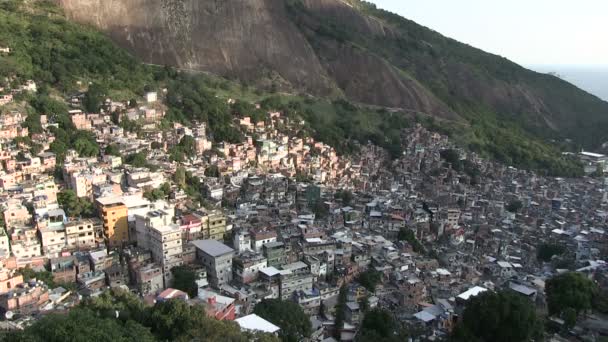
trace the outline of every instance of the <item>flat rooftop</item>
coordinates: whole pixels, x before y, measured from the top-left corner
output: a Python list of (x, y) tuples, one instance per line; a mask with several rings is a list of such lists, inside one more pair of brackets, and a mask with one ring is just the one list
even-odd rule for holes
[(202, 251), (207, 254), (215, 257), (223, 255), (234, 252), (234, 250), (226, 245), (215, 240), (196, 240), (191, 242), (196, 248)]

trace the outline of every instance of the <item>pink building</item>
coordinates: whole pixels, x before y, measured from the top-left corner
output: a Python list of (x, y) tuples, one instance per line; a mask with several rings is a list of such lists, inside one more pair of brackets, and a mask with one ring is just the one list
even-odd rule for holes
[(7, 104), (13, 101), (13, 96), (12, 94), (9, 94), (5, 95), (0, 95), (0, 106), (2, 106)]
[(6, 226), (8, 228), (14, 227), (20, 225), (25, 225), (31, 222), (32, 218), (27, 208), (19, 203), (10, 203), (7, 209), (5, 209), (3, 213)]
[(72, 122), (76, 128), (76, 129), (81, 130), (91, 130), (92, 126), (90, 120), (88, 120), (86, 114), (83, 113), (79, 111), (77, 112), (72, 113), (71, 118)]
[(54, 170), (56, 166), (56, 157), (54, 153), (50, 152), (45, 152), (38, 155), (40, 157), (41, 163), (42, 168), (46, 171)]
[(6, 311), (21, 311), (24, 313), (35, 311), (42, 305), (49, 301), (49, 297), (48, 290), (44, 284), (37, 282), (39, 283), (26, 284), (22, 284), (6, 293), (0, 294), (0, 306)]
[(2, 269), (0, 272), (0, 293), (5, 293), (16, 287), (18, 285), (23, 283), (23, 275), (17, 274), (15, 270)]

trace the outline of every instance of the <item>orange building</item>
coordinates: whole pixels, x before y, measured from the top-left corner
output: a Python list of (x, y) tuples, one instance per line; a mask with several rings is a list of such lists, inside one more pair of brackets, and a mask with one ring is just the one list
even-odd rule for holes
[(103, 224), (104, 234), (110, 245), (114, 247), (119, 246), (123, 243), (127, 243), (129, 241), (128, 220), (128, 210), (122, 199), (119, 197), (105, 197), (103, 198), (98, 198), (96, 202)]

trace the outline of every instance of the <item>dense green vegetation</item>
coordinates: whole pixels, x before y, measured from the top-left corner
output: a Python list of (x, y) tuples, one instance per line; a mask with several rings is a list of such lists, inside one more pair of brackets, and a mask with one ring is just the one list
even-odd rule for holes
[(240, 142), (243, 138), (241, 134), (232, 124), (232, 112), (226, 100), (216, 96), (212, 89), (210, 89), (209, 79), (198, 75), (190, 75), (181, 73), (175, 76), (169, 83), (167, 98), (167, 104), (169, 108), (167, 115), (167, 120), (187, 123), (196, 121), (201, 122), (208, 122), (210, 130), (215, 141)]
[(18, 84), (28, 79), (33, 79), (68, 92), (75, 91), (80, 87), (78, 82), (96, 81), (102, 83), (110, 89), (142, 92), (145, 84), (152, 81), (148, 68), (114, 45), (107, 38), (90, 28), (66, 21), (58, 7), (49, 2), (26, 3), (16, 0), (0, 3), (0, 43), (11, 47), (12, 52), (7, 56), (0, 56), (0, 76), (14, 75), (13, 83)]
[(192, 298), (196, 297), (198, 291), (198, 287), (196, 283), (196, 273), (190, 267), (186, 266), (178, 266), (171, 269), (171, 272), (173, 276), (172, 287), (185, 292)]
[(105, 293), (98, 297), (86, 300), (67, 314), (49, 314), (23, 331), (12, 332), (3, 337), (7, 341), (43, 341), (56, 342), (83, 341), (202, 341), (217, 342), (221, 341), (244, 342), (254, 340), (262, 342), (279, 342), (276, 337), (265, 334), (253, 334), (241, 332), (236, 323), (216, 320), (207, 317), (204, 307), (198, 305), (192, 306), (181, 300), (173, 300), (157, 304), (152, 307), (145, 307), (140, 299), (127, 292), (115, 291)]
[[(529, 132), (545, 137), (551, 137), (554, 132), (547, 130), (541, 114), (525, 112), (525, 106), (515, 100), (510, 103), (495, 104), (473, 97), (481, 84), (461, 77), (465, 73), (463, 65), (474, 70), (475, 76), (483, 81), (495, 79), (495, 84), (522, 85), (532, 94), (551, 99), (542, 104), (541, 110), (554, 116), (558, 125), (567, 129), (569, 136), (584, 145), (598, 145), (606, 138), (605, 127), (608, 119), (605, 115), (607, 105), (599, 99), (552, 75), (540, 74), (526, 69), (502, 57), (490, 54), (442, 35), (393, 13), (381, 9), (366, 1), (348, 0), (366, 14), (372, 15), (389, 25), (399, 34), (376, 36), (360, 34), (354, 30), (344, 29), (348, 40), (387, 59), (394, 65), (412, 75), (452, 108), (462, 114), (473, 114), (479, 111), (469, 105), (476, 102), (495, 109), (481, 114), (492, 121), (495, 113), (501, 120), (513, 123)], [(455, 69), (461, 73), (454, 73)]]
[(287, 342), (297, 342), (309, 337), (311, 333), (311, 323), (308, 317), (297, 303), (290, 301), (283, 301), (279, 299), (264, 299), (254, 307), (254, 313), (259, 316), (267, 320), (281, 328), (279, 332), (282, 341)]
[(346, 305), (348, 293), (348, 289), (346, 285), (343, 284), (340, 288), (338, 299), (335, 309), (334, 326), (334, 330), (333, 337), (340, 341), (341, 331), (344, 326)]
[(569, 272), (553, 277), (547, 281), (545, 290), (547, 298), (549, 313), (558, 315), (562, 314), (568, 309), (572, 309), (578, 314), (592, 308), (594, 296), (597, 291), (597, 286), (582, 273)]
[(394, 159), (402, 154), (401, 133), (403, 129), (411, 126), (411, 122), (403, 112), (390, 112), (385, 109), (376, 109), (364, 106), (355, 105), (348, 101), (342, 99), (334, 101), (299, 97), (274, 95), (261, 101), (262, 107), (269, 110), (279, 110), (289, 117), (305, 119), (306, 123), (305, 131), (312, 135), (316, 139), (332, 146), (340, 153), (351, 153), (357, 151), (357, 144), (365, 144), (369, 141), (386, 149)]
[(365, 314), (359, 331), (355, 340), (357, 342), (395, 342), (407, 340), (407, 335), (405, 330), (400, 326), (398, 321), (393, 316), (390, 311), (379, 309), (373, 309)]
[(469, 300), (466, 306), (462, 319), (455, 328), (452, 338), (453, 341), (480, 342), (485, 341), (508, 342), (520, 342), (529, 341), (542, 333), (542, 326), (537, 317), (533, 303), (527, 299), (508, 291), (498, 292), (487, 291)]
[(520, 168), (534, 170), (544, 175), (573, 177), (582, 176), (583, 172), (582, 166), (576, 158), (565, 156), (555, 147), (521, 128), (519, 124), (508, 118), (499, 117), (494, 114), (482, 111), (469, 111), (467, 117), (470, 123), (466, 130), (464, 135), (460, 135), (448, 128), (449, 135), (472, 151), (477, 152), (484, 156), (492, 158), (502, 163)]
[(517, 200), (513, 200), (506, 204), (505, 208), (510, 212), (512, 213), (516, 213), (523, 208), (523, 204), (522, 201), (515, 199)]
[(43, 271), (36, 271), (29, 267), (21, 268), (16, 271), (23, 276), (24, 281), (28, 281), (34, 279), (41, 281), (51, 288), (54, 288), (56, 285), (52, 273), (45, 270)]
[[(559, 150), (550, 146), (546, 139), (559, 137), (554, 130), (548, 129), (544, 116), (553, 115), (557, 126), (562, 126), (561, 131), (573, 135), (567, 136), (587, 146), (598, 146), (607, 136), (600, 127), (607, 127), (608, 118), (602, 115), (608, 108), (602, 101), (557, 78), (529, 71), (503, 58), (495, 56), (448, 38), (395, 14), (377, 8), (373, 4), (357, 0), (348, 0), (352, 5), (364, 13), (375, 17), (394, 30), (394, 34), (372, 34), (356, 21), (342, 20), (334, 15), (339, 11), (316, 12), (308, 9), (300, 0), (290, 0), (288, 4), (289, 13), (302, 30), (317, 53), (332, 62), (335, 56), (330, 52), (340, 46), (384, 59), (405, 75), (416, 80), (435, 95), (453, 111), (463, 118), (463, 122), (442, 121), (425, 119), (420, 122), (433, 129), (446, 134), (471, 150), (513, 166), (540, 171), (549, 175), (578, 176), (582, 174), (582, 168), (575, 161), (562, 157)], [(525, 110), (533, 105), (522, 104), (522, 98), (506, 100), (501, 102), (486, 100), (493, 93), (503, 91), (500, 86), (517, 88), (521, 83), (530, 87), (529, 92), (541, 97), (548, 97), (551, 103), (540, 109), (542, 113), (530, 113)]]
[(4, 341), (16, 341), (31, 342), (38, 341), (53, 342), (82, 341), (86, 340), (93, 341), (121, 341), (125, 342), (132, 341), (152, 342), (156, 340), (149, 329), (130, 320), (124, 323), (111, 317), (98, 317), (94, 311), (83, 308), (77, 308), (64, 315), (60, 314), (50, 314), (26, 329), (22, 332), (15, 332), (7, 334)]
[(374, 269), (369, 269), (358, 275), (357, 281), (370, 292), (375, 292), (376, 286), (381, 282), (382, 278), (382, 274)]
[(440, 152), (441, 158), (445, 160), (454, 170), (459, 172), (463, 172), (473, 179), (472, 182), (477, 182), (480, 176), (480, 172), (476, 165), (469, 161), (465, 159), (461, 160), (458, 152), (452, 149), (448, 149)]
[(143, 197), (153, 202), (160, 200), (164, 200), (167, 199), (170, 194), (171, 190), (171, 186), (168, 182), (164, 182), (160, 187), (153, 189), (149, 189), (144, 192)]
[(77, 197), (75, 191), (70, 189), (67, 189), (62, 191), (57, 194), (57, 198), (58, 204), (65, 210), (67, 217), (94, 217), (96, 213), (92, 203), (89, 198), (81, 198)]
[(184, 162), (187, 158), (191, 158), (196, 156), (196, 152), (195, 141), (193, 137), (189, 136), (184, 136), (177, 145), (174, 146), (169, 152), (171, 160), (179, 162)]
[(409, 243), (412, 247), (413, 250), (417, 253), (422, 253), (425, 251), (424, 247), (416, 237), (414, 231), (408, 228), (402, 228), (398, 233), (398, 241), (405, 241)]
[(32, 279), (35, 279), (42, 282), (47, 285), (49, 289), (54, 289), (60, 286), (68, 290), (74, 291), (77, 285), (73, 283), (67, 283), (59, 282), (55, 281), (54, 277), (52, 273), (46, 270), (36, 271), (29, 267), (21, 268), (17, 272), (22, 275), (24, 280), (26, 282)]
[(564, 253), (566, 249), (564, 246), (560, 245), (547, 243), (544, 243), (537, 247), (537, 260), (544, 262), (550, 262), (553, 256), (560, 255)]
[[(428, 58), (432, 63), (428, 70), (411, 70), (412, 65), (400, 65), (406, 70), (431, 83), (424, 85), (440, 95), (444, 101), (468, 120), (466, 124), (415, 118), (401, 112), (356, 105), (344, 100), (324, 100), (300, 96), (274, 95), (270, 97), (216, 77), (181, 73), (171, 69), (145, 66), (95, 30), (67, 21), (57, 7), (46, 1), (30, 2), (11, 0), (0, 3), (0, 43), (13, 49), (9, 55), (0, 55), (0, 78), (15, 86), (30, 78), (36, 80), (41, 91), (30, 99), (31, 111), (25, 123), (33, 134), (41, 132), (39, 114), (50, 114), (50, 121), (59, 123), (59, 139), (51, 147), (62, 162), (68, 147), (75, 147), (82, 156), (95, 156), (100, 150), (90, 135), (73, 130), (65, 104), (57, 100), (57, 95), (86, 91), (82, 108), (93, 112), (99, 110), (106, 95), (121, 100), (130, 100), (131, 105), (137, 102), (137, 96), (150, 89), (167, 88), (166, 102), (169, 108), (164, 125), (172, 121), (187, 123), (206, 122), (215, 141), (242, 141), (242, 132), (232, 124), (234, 116), (251, 116), (254, 123), (263, 120), (263, 113), (250, 102), (261, 100), (262, 108), (280, 110), (293, 119), (303, 118), (306, 122), (303, 133), (334, 146), (340, 154), (356, 152), (359, 145), (370, 141), (385, 148), (394, 158), (402, 154), (400, 131), (417, 121), (433, 129), (447, 134), (472, 150), (514, 166), (537, 170), (550, 175), (574, 176), (581, 174), (580, 164), (561, 156), (559, 152), (520, 127), (521, 118), (500, 115), (476, 105), (457, 101), (460, 97), (443, 88), (445, 84), (424, 76), (429, 72), (435, 77), (437, 60), (433, 57), (434, 49), (449, 49), (471, 63), (480, 63), (484, 72), (496, 73), (506, 79), (521, 72), (509, 62), (497, 66), (464, 53), (470, 49), (464, 49), (457, 44), (406, 21), (368, 6), (363, 8), (408, 33), (400, 38), (383, 38), (372, 41), (364, 39), (328, 19), (318, 30), (341, 41), (350, 41), (361, 48), (374, 49), (385, 58), (407, 64), (408, 58)], [(184, 161), (190, 151), (187, 145), (170, 152), (173, 160)], [(124, 119), (120, 124), (129, 131), (139, 131), (138, 124)], [(435, 42), (434, 48), (419, 46), (422, 38)], [(230, 105), (225, 100), (230, 97), (247, 98)]]

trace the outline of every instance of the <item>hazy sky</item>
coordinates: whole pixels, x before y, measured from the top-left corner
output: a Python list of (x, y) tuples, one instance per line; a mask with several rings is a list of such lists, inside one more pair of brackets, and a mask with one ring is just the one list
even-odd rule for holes
[(608, 65), (608, 0), (377, 0), (369, 0), (382, 8), (396, 13), (450, 37), (482, 49), (508, 58), (522, 65)]

